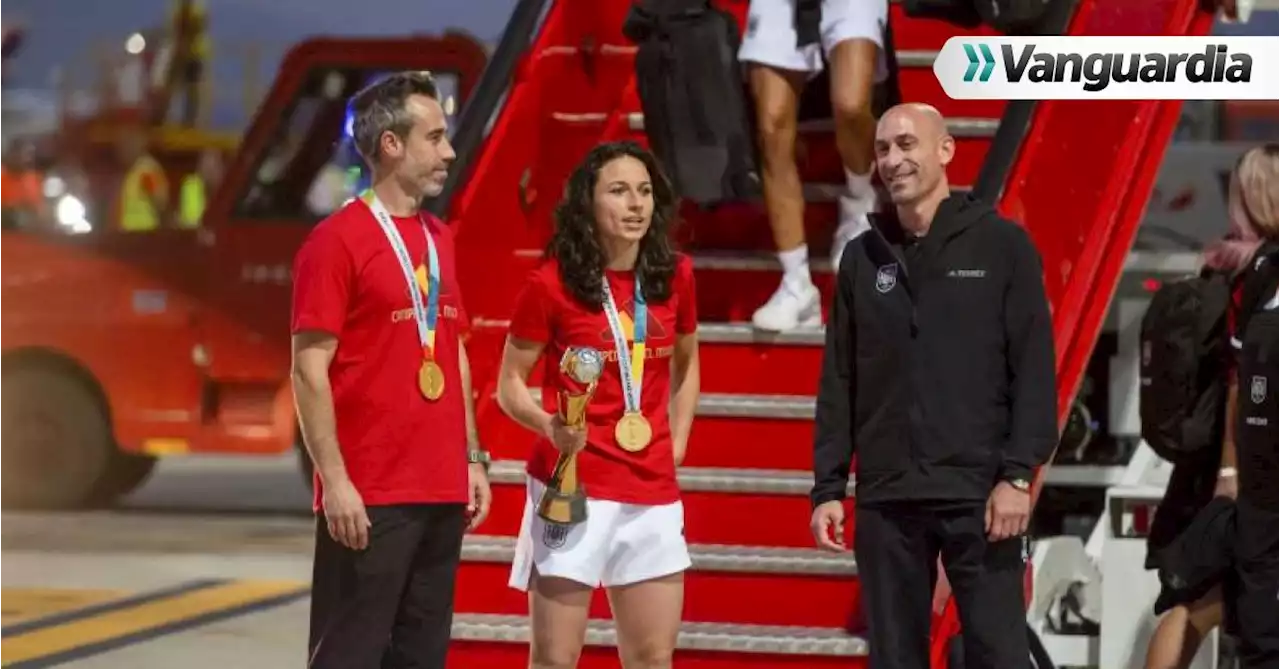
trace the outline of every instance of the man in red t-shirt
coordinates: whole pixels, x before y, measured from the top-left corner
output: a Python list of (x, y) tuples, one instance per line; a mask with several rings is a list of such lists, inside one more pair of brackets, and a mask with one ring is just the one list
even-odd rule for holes
[(427, 73), (396, 73), (366, 88), (352, 99), (355, 144), (372, 168), (372, 188), (313, 229), (295, 259), (293, 310), (293, 384), (302, 432), (316, 471), (314, 509), (318, 511), (309, 652), (312, 668), (443, 667), (450, 636), (454, 582), (464, 532), (477, 526), (487, 514), (491, 494), (485, 472), (489, 457), (480, 447), (475, 426), (469, 366), (463, 340), (467, 321), (456, 281), (453, 233), (442, 222), (419, 211), (421, 198), (440, 194), (453, 154), (435, 84)]

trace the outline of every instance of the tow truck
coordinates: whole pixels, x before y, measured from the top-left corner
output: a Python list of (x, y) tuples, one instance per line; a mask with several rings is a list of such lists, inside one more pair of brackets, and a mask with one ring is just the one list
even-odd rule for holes
[[(123, 458), (202, 452), (279, 454), (295, 447), (297, 433), (288, 383), (288, 313), (291, 258), (310, 225), (321, 219), (307, 195), (327, 166), (356, 166), (343, 137), (345, 98), (381, 70), (420, 68), (455, 75), (462, 109), (452, 138), (460, 154), (443, 195), (426, 205), (456, 228), (460, 281), (472, 320), (470, 350), (481, 434), (493, 454), (493, 515), (464, 546), (450, 655), (459, 666), (523, 666), (527, 661), (527, 601), (504, 585), (525, 500), (523, 465), (532, 437), (504, 416), (494, 400), (494, 377), (516, 286), (536, 263), (550, 228), (550, 213), (569, 169), (597, 141), (646, 138), (634, 75), (635, 46), (622, 35), (626, 0), (519, 0), (493, 54), (451, 37), (395, 40), (317, 40), (294, 49), (256, 116), (200, 231), (50, 239), (34, 236), (4, 238), (4, 494), (24, 503), (69, 506), (97, 501), (128, 488), (116, 465)], [(703, 391), (687, 460), (679, 472), (692, 557), (677, 658), (700, 667), (866, 667), (869, 649), (858, 633), (859, 585), (855, 556), (818, 553), (808, 535), (809, 448), (822, 338), (821, 330), (764, 334), (746, 322), (779, 280), (760, 206), (685, 211), (698, 282)], [(988, 200), (1027, 228), (1043, 256), (1058, 345), (1059, 416), (1066, 427), (1076, 402), (1182, 104), (1168, 101), (1032, 101), (952, 100), (943, 94), (930, 68), (937, 51), (951, 35), (995, 35), (908, 16), (899, 2), (890, 5), (902, 99), (931, 102), (943, 112), (959, 147), (949, 175), (956, 187)], [(1206, 35), (1214, 18), (1194, 0), (1054, 0), (1043, 27), (1047, 35)], [(830, 240), (841, 174), (829, 120), (803, 123), (808, 239)], [(594, 599), (581, 668), (616, 666), (616, 640), (603, 596)], [(950, 602), (935, 617), (932, 665), (942, 668), (960, 625)], [(1099, 666), (1096, 636), (1083, 635), (1068, 651), (1083, 666)], [(1059, 583), (1033, 580), (1032, 614), (1057, 602)], [(8, 458), (13, 450), (46, 466), (37, 473), (12, 474)], [(745, 25), (745, 0), (716, 1)], [(819, 264), (816, 284), (829, 297), (832, 270)], [(1036, 476), (1035, 497), (1059, 469), (1045, 466)], [(1053, 631), (1033, 625), (1036, 640)]]
[(110, 219), (90, 221), (86, 229), (40, 228), (5, 231), (0, 252), (3, 262), (3, 493), (5, 506), (63, 508), (107, 503), (141, 484), (159, 457), (193, 453), (277, 454), (295, 447), (296, 431), (287, 381), (287, 330), (290, 259), (311, 226), (343, 201), (326, 176), (345, 171), (357, 159), (348, 142), (334, 142), (345, 135), (346, 99), (382, 72), (410, 68), (431, 70), (463, 100), (477, 84), (489, 54), (469, 35), (451, 34), (436, 38), (308, 40), (293, 48), (282, 63), (278, 78), (241, 143), (199, 229), (162, 229), (145, 233), (123, 233)]

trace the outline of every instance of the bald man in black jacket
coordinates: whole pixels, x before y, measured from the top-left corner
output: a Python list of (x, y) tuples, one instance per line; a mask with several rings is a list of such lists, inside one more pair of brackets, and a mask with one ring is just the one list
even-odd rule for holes
[(836, 294), (829, 315), (816, 418), (812, 530), (817, 544), (830, 550), (845, 550), (843, 500), (856, 453), (857, 554), (867, 612), (872, 669), (927, 669), (932, 596), (939, 554), (955, 592), (965, 636), (966, 669), (1007, 669), (1027, 666), (1030, 657), (1025, 622), (1023, 583), (1032, 472), (1050, 457), (1058, 439), (1053, 336), (1039, 254), (1025, 231), (970, 195), (952, 195), (945, 172), (956, 147), (939, 112), (925, 105), (908, 104), (891, 108), (879, 121), (875, 143), (878, 170), (895, 204), (896, 216), (878, 218), (848, 244), (838, 270)]

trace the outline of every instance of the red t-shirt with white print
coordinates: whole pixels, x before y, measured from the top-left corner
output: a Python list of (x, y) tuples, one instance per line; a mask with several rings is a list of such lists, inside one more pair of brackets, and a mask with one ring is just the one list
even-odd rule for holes
[[(677, 336), (695, 332), (697, 324), (694, 276), (691, 259), (680, 254), (673, 277), (671, 296), (664, 302), (648, 301), (645, 363), (642, 380), (641, 409), (654, 431), (651, 443), (638, 453), (627, 452), (616, 443), (613, 430), (626, 409), (616, 349), (605, 310), (585, 307), (564, 287), (556, 260), (546, 261), (532, 272), (518, 297), (509, 332), (512, 336), (545, 345), (543, 357), (545, 369), (541, 400), (546, 411), (555, 413), (557, 391), (563, 387), (558, 364), (568, 346), (587, 346), (599, 350), (605, 358), (604, 369), (587, 411), (587, 445), (578, 458), (578, 477), (589, 498), (655, 506), (679, 501), (668, 409), (670, 398), (670, 362)], [(606, 275), (629, 346), (633, 345), (634, 271), (606, 271)], [(528, 464), (528, 474), (544, 483), (549, 479), (559, 453), (546, 438), (538, 438)]]
[[(433, 216), (392, 217), (415, 268), (425, 307), (428, 262), (424, 222), (437, 248), (441, 281), (434, 355), (445, 376), (444, 395), (430, 402), (419, 392), (418, 373), (423, 357), (408, 287), (396, 253), (366, 204), (357, 198), (314, 227), (295, 258), (291, 331), (315, 330), (336, 334), (339, 343), (329, 373), (333, 396), (338, 440), (348, 473), (366, 505), (421, 503), (463, 503), (468, 502), (465, 411), (459, 364), (459, 337), (465, 333), (467, 321), (456, 279), (453, 231)], [(324, 491), (316, 475), (314, 507), (319, 512)]]

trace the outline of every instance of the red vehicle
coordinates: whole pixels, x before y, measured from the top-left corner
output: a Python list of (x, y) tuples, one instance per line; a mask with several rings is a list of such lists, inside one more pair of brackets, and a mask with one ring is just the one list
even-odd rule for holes
[(3, 356), (4, 501), (9, 506), (67, 507), (106, 502), (140, 484), (158, 456), (186, 453), (276, 454), (294, 447), (296, 429), (289, 395), (287, 330), (290, 262), (309, 227), (339, 202), (332, 179), (356, 158), (342, 138), (348, 97), (381, 72), (410, 68), (432, 69), (464, 99), (476, 85), (488, 59), (483, 46), (467, 36), (449, 35), (442, 38), (312, 40), (299, 45), (286, 57), (275, 85), (262, 104), (198, 230), (161, 229), (150, 233), (124, 233), (108, 222), (85, 234), (68, 235), (62, 229), (5, 230), (3, 242)]
[[(307, 192), (341, 136), (343, 100), (356, 80), (377, 70), (417, 67), (456, 72), (465, 106), (453, 137), (462, 158), (443, 196), (430, 204), (456, 226), (461, 284), (473, 322), (470, 346), (481, 434), (493, 453), (494, 508), (481, 536), (467, 540), (459, 580), (452, 654), (459, 666), (524, 666), (527, 600), (504, 585), (525, 496), (522, 462), (532, 437), (504, 417), (493, 399), (493, 375), (516, 287), (534, 264), (549, 230), (550, 211), (569, 170), (591, 145), (608, 139), (645, 139), (633, 73), (634, 47), (620, 34), (628, 0), (520, 0), (482, 79), (475, 79), (483, 54), (450, 40), (314, 42), (293, 52), (210, 209), (206, 233), (66, 240), (5, 237), (5, 495), (12, 476), (31, 501), (70, 504), (127, 487), (128, 461), (175, 451), (277, 453), (293, 447), (296, 432), (287, 377), (289, 267), (295, 248), (318, 215), (306, 212)], [(867, 647), (849, 625), (859, 589), (854, 559), (814, 552), (807, 528), (813, 401), (822, 349), (820, 332), (761, 336), (744, 323), (779, 280), (763, 212), (755, 206), (688, 213), (686, 247), (697, 266), (703, 394), (681, 480), (694, 568), (689, 572), (679, 654), (688, 667), (866, 667)], [(931, 102), (947, 116), (959, 144), (951, 181), (988, 199), (1026, 226), (1043, 254), (1058, 343), (1059, 407), (1064, 420), (1084, 373), (1181, 106), (1174, 101), (1011, 102), (946, 99), (931, 70), (934, 53), (958, 30), (944, 23), (912, 19), (891, 4), (902, 98)], [(1075, 35), (1205, 35), (1212, 19), (1194, 0), (1076, 0), (1057, 7), (1055, 32)], [(800, 169), (810, 187), (809, 240), (829, 239), (836, 206), (825, 185), (843, 182), (828, 123), (801, 126), (809, 147)], [(580, 667), (617, 666), (611, 626), (593, 619)], [(935, 629), (935, 666), (944, 666), (945, 643), (958, 626), (950, 608)], [(13, 474), (8, 462), (16, 443), (23, 458), (48, 463), (41, 473)], [(743, 19), (745, 0), (717, 2)], [(608, 617), (607, 601), (599, 597), (591, 617)], [(830, 270), (819, 287), (829, 294)]]

